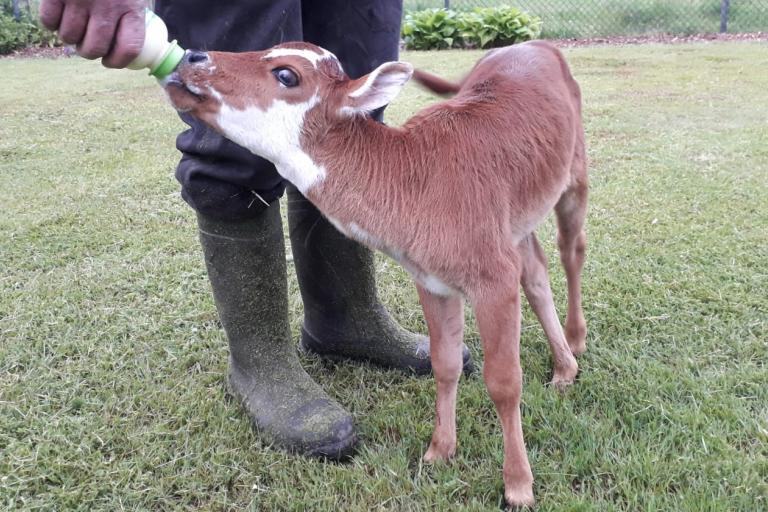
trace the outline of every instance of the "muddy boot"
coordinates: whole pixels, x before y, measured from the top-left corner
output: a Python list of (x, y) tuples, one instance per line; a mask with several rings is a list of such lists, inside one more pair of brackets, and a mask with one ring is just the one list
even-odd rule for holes
[(238, 222), (219, 221), (198, 214), (200, 238), (219, 316), (228, 338), (230, 350), (229, 385), (231, 392), (240, 400), (252, 422), (266, 438), (287, 449), (308, 455), (339, 459), (351, 455), (356, 441), (352, 417), (320, 388), (301, 367), (289, 330), (285, 254), (279, 205), (277, 200), (256, 219)]
[[(412, 333), (398, 325), (377, 298), (374, 274), (374, 260), (372, 252), (356, 242), (345, 237), (293, 186), (287, 188), (290, 236), (297, 276), (304, 306), (304, 319), (300, 344), (306, 351), (331, 360), (349, 359), (365, 361), (385, 367), (425, 374), (432, 370), (429, 355), (429, 338)], [(471, 372), (473, 367), (468, 349), (463, 347), (464, 372)]]

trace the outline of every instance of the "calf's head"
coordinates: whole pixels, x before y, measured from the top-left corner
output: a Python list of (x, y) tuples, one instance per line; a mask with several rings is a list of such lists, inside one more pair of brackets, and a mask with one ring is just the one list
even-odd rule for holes
[(332, 53), (309, 43), (286, 43), (261, 52), (236, 53), (188, 51), (176, 71), (166, 78), (164, 86), (172, 104), (177, 110), (193, 115), (226, 137), (255, 153), (274, 162), (287, 152), (301, 150), (301, 138), (307, 122), (318, 128), (324, 123), (330, 125), (352, 116), (363, 115), (387, 104), (397, 95), (412, 73), (410, 64), (399, 62), (385, 63), (368, 75), (355, 80), (348, 79), (338, 60)]

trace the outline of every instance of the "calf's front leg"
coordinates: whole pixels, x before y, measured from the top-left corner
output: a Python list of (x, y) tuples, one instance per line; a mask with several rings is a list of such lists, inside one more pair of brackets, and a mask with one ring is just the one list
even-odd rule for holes
[(447, 297), (435, 295), (417, 284), (419, 295), (429, 332), (431, 361), (437, 389), (435, 426), (430, 445), (423, 458), (428, 462), (440, 459), (448, 459), (454, 454), (456, 447), (456, 400), (458, 383), (463, 365), (462, 354), (462, 344), (464, 320), (462, 299), (459, 295)]
[(506, 501), (513, 506), (530, 506), (534, 505), (533, 486), (533, 477), (527, 456), (522, 429), (520, 405), (522, 390), (522, 372), (520, 362), (520, 307), (519, 274), (511, 273), (505, 278), (499, 279), (497, 285), (483, 293), (481, 298), (472, 299), (484, 352), (484, 363), (483, 374), (490, 396), (496, 407), (502, 426), (504, 445), (503, 475)]

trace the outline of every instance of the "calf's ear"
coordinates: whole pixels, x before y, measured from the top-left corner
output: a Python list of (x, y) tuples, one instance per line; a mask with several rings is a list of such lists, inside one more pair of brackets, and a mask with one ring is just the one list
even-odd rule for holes
[(403, 62), (389, 62), (383, 64), (369, 74), (358, 79), (350, 81), (347, 87), (342, 107), (343, 112), (349, 114), (367, 113), (389, 104), (398, 94), (413, 74), (413, 68), (411, 64)]

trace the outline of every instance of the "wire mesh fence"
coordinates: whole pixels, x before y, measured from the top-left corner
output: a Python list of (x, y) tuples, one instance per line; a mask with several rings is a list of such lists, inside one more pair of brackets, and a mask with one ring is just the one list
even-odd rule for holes
[(448, 7), (458, 10), (470, 10), (477, 7), (492, 7), (502, 5), (511, 5), (541, 18), (543, 22), (542, 37), (557, 38), (576, 38), (619, 35), (670, 34), (686, 35), (700, 33), (723, 32), (768, 32), (768, 0), (404, 0), (405, 11), (432, 8)]

